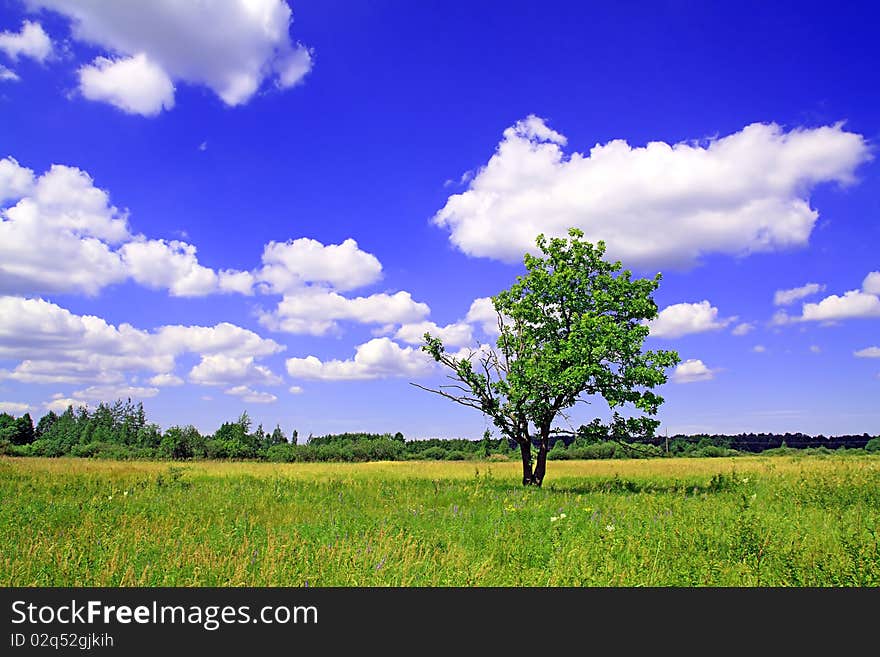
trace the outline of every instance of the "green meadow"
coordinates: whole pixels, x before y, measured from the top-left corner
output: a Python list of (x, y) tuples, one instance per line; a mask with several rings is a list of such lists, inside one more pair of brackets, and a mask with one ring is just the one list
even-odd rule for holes
[(859, 454), (550, 462), (544, 488), (522, 488), (519, 462), (391, 462), (369, 463), (127, 462), (64, 458), (0, 458), (0, 586), (796, 586), (879, 586), (880, 582), (880, 457)]

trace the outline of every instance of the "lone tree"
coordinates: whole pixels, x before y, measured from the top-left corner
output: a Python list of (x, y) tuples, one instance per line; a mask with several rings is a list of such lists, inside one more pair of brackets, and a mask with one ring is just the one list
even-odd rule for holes
[[(653, 419), (663, 399), (650, 390), (667, 381), (666, 369), (681, 361), (676, 351), (641, 351), (650, 328), (645, 323), (658, 315), (652, 296), (662, 278), (659, 273), (652, 279), (633, 279), (620, 263), (604, 261), (605, 243), (600, 241), (595, 245), (583, 240), (583, 232), (571, 227), (568, 239), (537, 237), (536, 243), (544, 258), (525, 254), (526, 275), (518, 277), (515, 285), (491, 298), (497, 313), (499, 337), (494, 348), (486, 345), (451, 355), (438, 337), (425, 333), (423, 349), (449, 370), (452, 382), (436, 389), (416, 386), (487, 414), (503, 435), (520, 445), (524, 485), (542, 486), (551, 439), (579, 432), (554, 427), (554, 422), (578, 402), (590, 403), (590, 396), (602, 396), (614, 413), (603, 431), (611, 437), (651, 436), (659, 422)], [(625, 418), (616, 410), (628, 403), (645, 415)], [(598, 419), (580, 429), (594, 434), (601, 423)]]

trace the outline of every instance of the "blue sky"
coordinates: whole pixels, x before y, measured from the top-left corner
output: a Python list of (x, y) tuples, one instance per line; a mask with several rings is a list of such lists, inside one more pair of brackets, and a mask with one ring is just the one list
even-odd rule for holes
[[(0, 0), (0, 409), (17, 414), (129, 396), (141, 400), (158, 424), (191, 423), (208, 432), (246, 409), (258, 421), (303, 435), (356, 430), (402, 432), (409, 437), (481, 435), (488, 423), (480, 414), (409, 386), (437, 384), (441, 375), (419, 351), (416, 339), (432, 321), (457, 348), (489, 341), (485, 298), (512, 284), (537, 231), (555, 234), (577, 224), (639, 275), (665, 274), (656, 298), (661, 312), (646, 345), (678, 350), (684, 362), (662, 389), (661, 432), (798, 431), (829, 434), (880, 432), (880, 256), (880, 187), (877, 10), (869, 3), (828, 4), (788, 3), (503, 3), (213, 1), (198, 10), (170, 0), (140, 6), (76, 0)], [(603, 411), (597, 405), (572, 417), (575, 424)]]

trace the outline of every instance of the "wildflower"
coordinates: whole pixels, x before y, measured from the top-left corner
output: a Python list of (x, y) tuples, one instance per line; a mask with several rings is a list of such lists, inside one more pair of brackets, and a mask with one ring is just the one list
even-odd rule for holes
[(742, 479), (742, 483), (745, 484), (747, 484), (749, 482), (749, 478), (746, 477)]
[(608, 532), (612, 532), (615, 530), (615, 526), (612, 524), (608, 524), (605, 528)]
[(555, 522), (560, 518), (556, 516), (555, 516), (551, 516), (550, 520), (551, 522)]
[(128, 496), (129, 494), (130, 493), (126, 490), (125, 492), (124, 490), (124, 496)]
[(561, 513), (559, 517), (561, 519), (562, 519), (566, 518), (566, 514), (565, 513)]

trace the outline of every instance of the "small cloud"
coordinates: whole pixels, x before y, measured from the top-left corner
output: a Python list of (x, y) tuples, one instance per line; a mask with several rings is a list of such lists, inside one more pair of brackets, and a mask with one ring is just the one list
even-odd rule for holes
[(777, 290), (774, 295), (774, 305), (779, 306), (789, 305), (798, 300), (825, 290), (826, 286), (821, 284), (813, 283), (808, 283), (802, 286), (794, 288), (781, 290)]
[(34, 59), (39, 62), (44, 62), (53, 55), (53, 44), (50, 38), (39, 23), (25, 20), (19, 32), (4, 31), (0, 33), (0, 50), (14, 61), (18, 61), (19, 57), (26, 57)]
[(375, 337), (381, 337), (386, 336), (394, 332), (398, 325), (391, 323), (385, 324), (372, 330), (371, 331), (371, 335)]
[(862, 286), (862, 290), (866, 293), (871, 294), (880, 295), (880, 271), (875, 271), (869, 273), (864, 280)]
[(703, 381), (707, 381), (713, 379), (718, 370), (713, 370), (709, 368), (699, 359), (689, 359), (678, 365), (673, 373), (672, 378), (673, 383), (687, 383)]
[(752, 331), (755, 327), (753, 323), (743, 322), (734, 327), (732, 334), (736, 336), (743, 336), (747, 334)]
[(871, 346), (854, 352), (854, 357), (865, 358), (880, 358), (880, 347), (875, 346)]
[(254, 390), (245, 385), (237, 385), (224, 391), (226, 394), (240, 397), (243, 401), (251, 403), (271, 403), (277, 400), (276, 396), (270, 393)]
[(76, 408), (83, 407), (88, 407), (88, 403), (81, 399), (62, 397), (61, 398), (53, 396), (53, 400), (42, 404), (47, 411), (54, 411), (58, 413), (62, 413), (66, 411), (68, 407), (72, 407)]
[(199, 144), (198, 149), (200, 151), (206, 151), (208, 147), (208, 145), (207, 141), (204, 141)]
[(650, 329), (651, 337), (675, 338), (690, 334), (723, 329), (734, 321), (736, 317), (718, 318), (719, 311), (707, 299), (697, 303), (680, 303), (671, 305), (660, 311), (654, 320), (646, 322)]
[(17, 81), (21, 78), (13, 71), (9, 69), (2, 65), (0, 65), (0, 81)]
[(446, 179), (444, 182), (444, 187), (449, 187), (455, 185), (464, 185), (472, 179), (474, 175), (474, 170), (468, 170), (463, 173), (458, 181), (451, 179)]
[(766, 351), (766, 347), (762, 345), (758, 344), (759, 345), (755, 345), (752, 349), (753, 352), (758, 353), (765, 353)]
[(817, 345), (811, 345), (809, 348), (810, 352), (818, 354), (819, 353), (821, 353), (821, 348)]
[(164, 373), (153, 376), (148, 382), (153, 386), (178, 386), (183, 385), (184, 382), (182, 378), (170, 373)]
[(795, 322), (797, 321), (797, 318), (791, 316), (784, 310), (780, 310), (775, 313), (772, 318), (770, 322), (771, 326), (780, 326)]
[(213, 399), (213, 397), (209, 395), (204, 395), (200, 396), (200, 399), (204, 401), (212, 401)]
[(298, 386), (294, 385), (289, 388), (290, 393), (295, 395), (302, 394), (304, 390), (301, 386)]
[(21, 414), (28, 412), (31, 408), (30, 404), (25, 403), (4, 401), (0, 401), (0, 412), (12, 414), (14, 415)]

